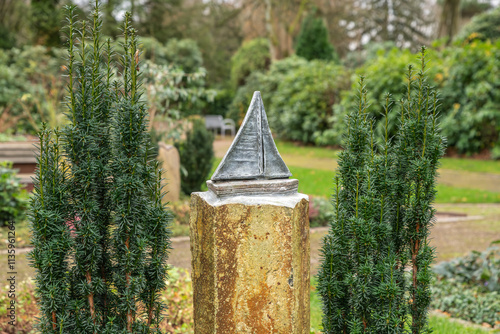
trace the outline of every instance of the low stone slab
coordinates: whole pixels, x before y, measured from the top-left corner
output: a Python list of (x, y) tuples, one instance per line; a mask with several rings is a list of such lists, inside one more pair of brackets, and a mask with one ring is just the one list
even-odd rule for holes
[(243, 180), (220, 182), (216, 182), (209, 180), (207, 182), (207, 187), (217, 195), (217, 196), (222, 197), (244, 195), (256, 195), (275, 194), (284, 195), (297, 193), (298, 189), (298, 179), (277, 179), (275, 180)]

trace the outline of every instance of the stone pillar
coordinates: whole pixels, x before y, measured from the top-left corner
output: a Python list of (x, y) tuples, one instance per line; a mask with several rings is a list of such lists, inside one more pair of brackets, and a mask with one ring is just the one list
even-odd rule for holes
[[(308, 197), (297, 192), (298, 180), (288, 179), (289, 172), (278, 153), (273, 141), (262, 139), (263, 134), (257, 134), (256, 142), (250, 146), (245, 135), (240, 135), (253, 117), (257, 117), (255, 124), (267, 124), (263, 107), (260, 101), (258, 116), (249, 115), (254, 104), (252, 100), (252, 105), (234, 142), (212, 178), (207, 184), (210, 191), (193, 193), (191, 199), (190, 230), (192, 261), (192, 278), (194, 293), (194, 322), (196, 334), (270, 333), (305, 334), (310, 332), (309, 294), (310, 280), (310, 255), (308, 209)], [(241, 166), (242, 156), (247, 161), (265, 159), (274, 163), (267, 167), (264, 160), (259, 164), (263, 168), (252, 171), (253, 165)], [(253, 179), (242, 179), (238, 175), (242, 173), (261, 173)], [(242, 155), (233, 152), (247, 148), (255, 149), (256, 155), (246, 152)], [(230, 167), (235, 162), (239, 168)], [(266, 152), (274, 156), (266, 156)]]

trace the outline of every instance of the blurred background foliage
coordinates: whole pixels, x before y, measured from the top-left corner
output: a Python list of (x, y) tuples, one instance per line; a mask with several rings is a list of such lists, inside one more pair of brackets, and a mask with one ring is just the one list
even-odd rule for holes
[[(116, 49), (120, 47), (121, 38), (119, 28), (125, 11), (131, 11), (142, 41), (144, 81), (156, 140), (175, 141), (185, 137), (185, 132), (191, 128), (189, 118), (194, 115), (218, 114), (241, 123), (254, 90), (262, 91), (273, 133), (280, 138), (305, 144), (338, 146), (344, 130), (344, 117), (353, 102), (357, 77), (366, 73), (372, 116), (378, 122), (387, 91), (398, 92), (392, 96), (396, 110), (405, 87), (405, 64), (416, 60), (414, 54), (421, 44), (430, 45), (431, 82), (442, 90), (442, 129), (448, 137), (449, 153), (500, 158), (499, 64), (500, 10), (492, 0), (427, 0), (423, 1), (383, 0), (242, 0), (238, 1), (200, 0), (103, 0), (103, 30)], [(64, 122), (63, 112), (65, 37), (62, 18), (65, 5), (72, 1), (79, 6), (79, 15), (85, 15), (91, 8), (85, 0), (2, 0), (0, 5), (0, 131), (5, 136), (35, 134), (43, 120), (56, 127)]]

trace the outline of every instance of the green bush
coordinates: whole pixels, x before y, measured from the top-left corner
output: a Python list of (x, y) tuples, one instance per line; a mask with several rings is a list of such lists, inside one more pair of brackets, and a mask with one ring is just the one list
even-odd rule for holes
[[(277, 89), (272, 95), (272, 99), (267, 112), (270, 125), (274, 133), (281, 138), (320, 145), (335, 145), (340, 143), (340, 137), (332, 129), (336, 119), (333, 110), (333, 106), (341, 101), (341, 91), (349, 87), (349, 77), (344, 68), (333, 63), (319, 60), (306, 62), (294, 69), (290, 69), (287, 74), (282, 76), (277, 84)], [(267, 76), (272, 76), (272, 70)]]
[(247, 77), (252, 73), (256, 71), (265, 71), (269, 68), (271, 61), (269, 47), (269, 41), (264, 38), (257, 38), (243, 43), (242, 45), (231, 58), (231, 81), (232, 87), (236, 88), (245, 84)]
[(329, 42), (328, 31), (324, 23), (322, 18), (315, 17), (314, 14), (306, 17), (301, 27), (295, 46), (296, 55), (304, 58), (310, 60), (318, 59), (338, 62), (339, 60), (338, 56), (335, 51), (333, 45)]
[(182, 68), (184, 72), (191, 73), (195, 71), (203, 65), (203, 60), (201, 52), (197, 44), (194, 40), (188, 39), (169, 39), (165, 46), (166, 51), (165, 56), (168, 62), (176, 65)]
[(356, 50), (348, 52), (346, 56), (342, 60), (342, 64), (348, 68), (353, 69), (358, 68), (362, 66), (367, 62), (371, 62), (375, 59), (381, 55), (385, 55), (392, 50), (397, 48), (396, 44), (392, 41), (385, 41), (381, 42), (371, 42), (365, 45), (362, 50)]
[(15, 37), (15, 35), (6, 27), (2, 24), (0, 24), (0, 49), (9, 49), (14, 47), (16, 42)]
[(196, 191), (200, 191), (203, 183), (208, 179), (214, 159), (213, 142), (214, 138), (213, 134), (206, 129), (203, 121), (199, 120), (195, 120), (192, 125), (192, 129), (187, 131), (185, 140), (175, 142), (175, 146), (179, 151), (181, 166), (181, 188), (184, 193), (188, 195)]
[(269, 108), (271, 104), (273, 94), (275, 93), (281, 80), (290, 72), (308, 64), (306, 60), (300, 57), (293, 57), (293, 56), (279, 61), (273, 62), (268, 72), (264, 72), (256, 71), (251, 73), (249, 77), (247, 77), (245, 85), (238, 88), (236, 93), (229, 108), (227, 116), (232, 119), (238, 124), (240, 124), (244, 117), (253, 95), (254, 91), (261, 91), (264, 104), (267, 108), (266, 112), (269, 113)]
[(25, 133), (35, 134), (40, 128), (42, 121), (46, 122), (53, 126), (60, 125), (63, 107), (61, 102), (64, 89), (64, 80), (58, 80), (63, 71), (63, 64), (61, 60), (64, 50), (56, 48), (49, 48), (42, 46), (25, 46), (19, 49), (0, 50), (0, 112), (5, 123), (0, 124), (0, 132)]
[(17, 172), (12, 169), (12, 162), (5, 161), (0, 163), (0, 226), (5, 226), (12, 221), (18, 221), (24, 219), (27, 206), (27, 195), (25, 190), (22, 190), (22, 186), (16, 176)]
[[(196, 42), (190, 39), (170, 39), (164, 44), (153, 37), (143, 37), (140, 41), (140, 48), (143, 53), (144, 58), (157, 65), (173, 65), (180, 68), (187, 73), (193, 73), (204, 64), (201, 52)], [(123, 43), (123, 38), (118, 38), (114, 43), (115, 48), (121, 49), (120, 43)]]
[(229, 108), (233, 100), (234, 96), (234, 91), (230, 89), (221, 89), (215, 91), (215, 96), (211, 102), (207, 103), (203, 111), (203, 114), (214, 115), (221, 115), (226, 118), (228, 114)]
[(443, 118), (442, 122), (443, 134), (447, 136), (449, 145), (456, 147), (459, 153), (473, 154), (486, 150), (493, 150), (493, 157), (500, 158), (500, 139), (499, 135), (500, 127), (500, 75), (500, 41), (493, 44), (489, 42), (475, 41), (462, 47), (452, 49), (448, 58), (449, 68), (442, 87)]
[(455, 38), (456, 41), (461, 42), (469, 42), (478, 39), (483, 41), (487, 40), (496, 41), (500, 36), (500, 8), (496, 8), (489, 11), (480, 14), (473, 17), (471, 21), (466, 25), (462, 29)]
[(233, 119), (238, 125), (244, 117), (254, 91), (261, 91), (270, 126), (274, 134), (283, 139), (294, 140), (321, 145), (334, 145), (339, 143), (340, 137), (334, 128), (337, 118), (332, 109), (335, 104), (339, 103), (341, 91), (349, 87), (349, 77), (344, 68), (331, 62), (317, 60), (309, 61), (300, 57), (293, 56), (282, 60), (274, 62), (268, 72), (254, 72), (247, 79), (246, 84), (238, 89), (229, 109), (228, 116)]

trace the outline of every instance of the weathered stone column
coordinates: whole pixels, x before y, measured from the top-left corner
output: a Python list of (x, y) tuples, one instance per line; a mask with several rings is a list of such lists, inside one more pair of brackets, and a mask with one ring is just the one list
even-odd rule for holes
[(210, 181), (206, 181), (210, 191), (192, 194), (190, 224), (193, 278), (195, 334), (272, 333), (310, 333), (309, 306), (310, 266), (308, 200), (306, 195), (297, 193), (298, 181), (288, 178), (291, 174), (279, 155), (270, 133), (260, 94), (256, 92), (241, 128), (229, 150)]

